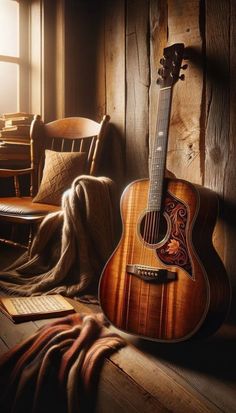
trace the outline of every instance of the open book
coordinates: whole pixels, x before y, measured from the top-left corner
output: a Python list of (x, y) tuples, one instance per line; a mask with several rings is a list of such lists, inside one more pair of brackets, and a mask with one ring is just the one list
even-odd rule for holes
[(65, 298), (58, 294), (51, 295), (47, 295), (28, 297), (0, 297), (0, 310), (11, 319), (14, 323), (20, 322), (39, 319), (64, 316), (71, 313), (75, 312), (73, 307)]

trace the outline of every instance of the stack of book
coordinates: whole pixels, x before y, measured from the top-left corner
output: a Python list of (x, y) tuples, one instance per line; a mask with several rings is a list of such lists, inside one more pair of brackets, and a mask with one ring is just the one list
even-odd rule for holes
[(10, 160), (12, 159), (23, 160), (29, 158), (30, 148), (30, 125), (33, 119), (33, 114), (22, 112), (15, 113), (9, 113), (3, 114), (0, 118), (0, 151), (1, 159), (6, 159)]
[(21, 144), (29, 144), (30, 138), (30, 125), (33, 119), (33, 115), (23, 112), (16, 113), (11, 113), (3, 114), (0, 119), (1, 121), (2, 127), (0, 131), (0, 140), (8, 143)]

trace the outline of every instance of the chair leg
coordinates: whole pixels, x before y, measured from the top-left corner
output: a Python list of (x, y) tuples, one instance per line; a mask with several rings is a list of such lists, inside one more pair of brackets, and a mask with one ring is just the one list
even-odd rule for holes
[(30, 224), (29, 232), (28, 243), (27, 250), (28, 248), (28, 254), (31, 248), (32, 243), (34, 234), (34, 231), (33, 224)]
[(27, 250), (27, 246), (24, 245), (14, 241), (1, 238), (0, 239), (0, 243), (13, 247), (25, 249)]
[[(4, 238), (2, 236), (0, 239), (0, 243), (11, 247), (24, 249), (27, 250), (27, 246), (20, 242), (19, 241), (17, 236), (18, 232), (18, 228), (17, 224), (12, 223), (9, 229), (10, 230), (10, 234), (6, 234), (8, 236)], [(5, 236), (5, 234), (3, 235)]]
[(37, 231), (38, 225), (37, 223), (31, 223), (29, 227), (28, 246), (27, 244), (27, 248), (29, 252), (30, 251), (35, 235)]

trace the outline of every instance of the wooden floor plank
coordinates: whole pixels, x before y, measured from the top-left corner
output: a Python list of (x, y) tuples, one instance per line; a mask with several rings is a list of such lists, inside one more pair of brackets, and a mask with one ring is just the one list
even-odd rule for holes
[[(122, 358), (119, 353), (112, 356), (112, 360), (128, 374), (135, 374), (134, 380), (141, 384), (143, 379), (147, 391), (158, 391), (162, 401), (166, 399), (169, 404), (173, 399), (172, 390), (167, 390), (164, 388), (173, 383), (177, 384), (177, 394), (184, 396), (184, 391), (188, 392), (190, 396), (185, 393), (187, 405), (189, 398), (196, 401), (190, 411), (195, 412), (202, 411), (236, 413), (236, 360), (234, 356), (234, 350), (236, 339), (236, 326), (224, 324), (220, 330), (214, 335), (206, 339), (192, 340), (175, 345), (152, 342), (145, 340), (140, 340), (133, 336), (130, 336), (119, 331), (113, 327), (111, 327), (129, 341), (140, 353), (138, 357), (135, 351), (130, 351), (128, 347), (122, 351)], [(156, 374), (161, 376), (160, 385), (155, 382), (155, 377), (148, 373), (156, 370)], [(154, 383), (154, 388), (148, 389)], [(158, 387), (163, 385), (162, 391)], [(174, 406), (170, 406), (175, 412)], [(166, 377), (162, 377), (163, 373)]]
[[(97, 413), (118, 413), (122, 410), (122, 413), (160, 412), (189, 413), (236, 413), (236, 397), (235, 362), (233, 358), (236, 335), (236, 328), (231, 327), (223, 327), (218, 334), (209, 339), (175, 345), (166, 345), (144, 341), (123, 333), (111, 326), (108, 329), (123, 336), (127, 341), (127, 346), (121, 349), (105, 361), (100, 378), (98, 389)], [(17, 324), (12, 323), (5, 315), (0, 313), (0, 354), (33, 333), (40, 327), (54, 319), (40, 320)], [(90, 306), (69, 299), (77, 311), (83, 313), (99, 312), (100, 308), (96, 306)], [(209, 365), (215, 365), (215, 374), (209, 374)], [(224, 359), (226, 363), (225, 372), (221, 371)], [(202, 364), (198, 364), (200, 355)]]
[(0, 330), (1, 338), (5, 345), (9, 348), (13, 347), (16, 344), (20, 342), (34, 333), (37, 329), (36, 325), (32, 322), (26, 322), (18, 324), (15, 324), (2, 313), (0, 311)]
[(34, 323), (37, 327), (38, 328), (40, 328), (59, 319), (58, 317), (52, 317), (54, 318), (50, 318), (39, 320), (35, 320)]
[(163, 406), (159, 400), (152, 394), (147, 391), (130, 377), (109, 360), (105, 360), (105, 362), (100, 377), (98, 388), (96, 413), (120, 413), (136, 413), (141, 412), (150, 413), (171, 412), (167, 408)]
[(184, 412), (199, 413), (219, 413), (221, 410), (217, 408), (214, 404), (210, 402), (184, 380), (177, 376), (175, 372), (170, 368), (165, 367), (157, 358), (150, 358), (145, 354), (137, 350), (133, 346), (129, 345), (113, 355), (111, 357), (112, 362), (120, 369), (128, 375), (146, 391), (151, 394), (172, 412), (180, 413)]
[(7, 345), (3, 342), (1, 338), (0, 339), (0, 355), (4, 354), (8, 349)]
[(236, 360), (234, 355), (234, 351), (236, 339), (236, 327), (234, 326), (225, 324), (216, 334), (206, 339), (196, 340), (180, 343), (176, 346), (168, 345), (153, 344), (139, 345), (143, 354), (155, 363), (160, 363), (163, 370), (172, 371), (172, 377), (176, 377), (176, 381), (182, 382), (185, 387), (190, 386), (192, 390), (198, 392), (199, 396), (208, 400), (223, 412), (236, 413)]

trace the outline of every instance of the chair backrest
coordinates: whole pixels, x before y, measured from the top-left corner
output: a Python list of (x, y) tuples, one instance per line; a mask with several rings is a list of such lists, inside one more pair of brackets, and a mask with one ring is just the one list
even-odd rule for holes
[(31, 195), (33, 196), (37, 193), (40, 182), (41, 181), (46, 149), (53, 150), (59, 152), (81, 152), (86, 153), (85, 169), (84, 173), (94, 175), (97, 173), (104, 138), (106, 134), (108, 123), (110, 119), (109, 115), (105, 115), (100, 124), (90, 119), (82, 117), (69, 117), (53, 121), (47, 124), (43, 123), (39, 115), (36, 115), (31, 125), (30, 133), (31, 141), (31, 166), (33, 170), (31, 181)]

